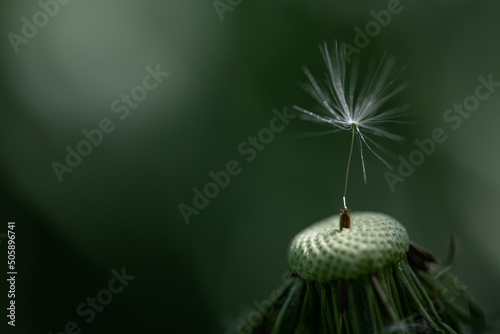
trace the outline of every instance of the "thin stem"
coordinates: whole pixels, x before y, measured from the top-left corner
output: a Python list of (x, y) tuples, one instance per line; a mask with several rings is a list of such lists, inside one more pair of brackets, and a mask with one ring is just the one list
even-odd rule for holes
[(352, 124), (352, 136), (350, 150), (349, 155), (346, 172), (345, 185), (344, 193), (343, 198), (344, 209), (347, 210), (346, 201), (346, 195), (348, 182), (348, 178), (350, 166), (351, 159), (353, 148), (355, 133), (355, 124)]

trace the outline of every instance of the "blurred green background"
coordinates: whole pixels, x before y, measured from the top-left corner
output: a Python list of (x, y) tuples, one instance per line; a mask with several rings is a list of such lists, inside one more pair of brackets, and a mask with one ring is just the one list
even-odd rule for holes
[[(21, 34), (24, 16), (30, 20), (42, 7), (35, 1), (1, 1), (0, 26), (4, 36), (0, 49), (0, 233), (6, 233), (8, 221), (17, 221), (17, 327), (7, 327), (4, 315), (1, 327), (20, 333), (60, 333), (68, 321), (76, 320), (84, 334), (110, 332), (225, 333), (254, 302), (268, 299), (286, 268), (286, 249), (291, 238), (304, 227), (324, 217), (339, 213), (349, 141), (349, 133), (295, 140), (295, 135), (320, 129), (314, 124), (295, 119), (249, 163), (238, 151), (239, 144), (269, 125), (274, 109), (291, 108), (295, 104), (311, 109), (316, 105), (296, 84), (305, 79), (300, 67), (306, 65), (317, 75), (324, 70), (317, 44), (337, 40), (353, 44), (354, 29), (374, 19), (369, 12), (387, 8), (388, 1), (275, 1), (257, 2), (245, 1), (219, 16), (211, 1), (87, 1), (61, 3), (58, 13), (15, 53), (7, 33)], [(368, 185), (363, 184), (359, 156), (354, 154), (349, 191), (350, 209), (380, 211), (392, 215), (406, 226), (412, 239), (445, 258), (450, 234), (457, 236), (459, 251), (454, 271), (485, 308), (490, 319), (500, 319), (499, 293), (500, 269), (499, 225), (500, 183), (500, 90), (491, 95), (455, 132), (442, 119), (444, 111), (474, 93), (479, 75), (500, 80), (500, 2), (499, 1), (401, 1), (402, 9), (360, 53), (362, 61), (380, 57), (385, 51), (398, 59), (398, 66), (406, 68), (400, 78), (411, 85), (393, 101), (398, 104), (410, 103), (414, 125), (396, 128), (408, 138), (403, 145), (389, 143), (386, 147), (395, 154), (406, 156), (415, 148), (412, 140), (428, 138), (432, 130), (441, 126), (450, 137), (392, 193), (384, 178), (385, 167), (371, 154), (366, 154)], [(242, 171), (187, 225), (178, 208), (181, 202), (192, 206), (193, 188), (202, 189), (211, 179), (208, 172), (223, 170), (230, 160), (239, 161)], [(83, 138), (82, 131), (96, 128), (103, 118), (111, 119), (116, 128), (60, 183), (51, 165), (55, 161), (64, 163), (67, 145), (74, 148)], [(113, 268), (137, 277), (88, 325), (74, 312), (78, 305), (107, 286)], [(113, 101), (142, 83), (148, 65), (171, 74), (122, 120), (110, 109)], [(0, 270), (2, 310), (7, 305), (5, 269)], [(0, 238), (1, 258), (6, 260), (6, 241)]]

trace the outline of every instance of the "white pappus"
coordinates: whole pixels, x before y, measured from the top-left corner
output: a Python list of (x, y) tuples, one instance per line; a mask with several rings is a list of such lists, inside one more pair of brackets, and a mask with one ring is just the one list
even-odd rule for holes
[[(368, 67), (366, 73), (361, 79), (358, 74), (359, 64), (355, 58), (351, 64), (347, 64), (346, 49), (335, 42), (331, 53), (325, 43), (319, 47), (327, 68), (323, 84), (318, 82), (307, 68), (303, 66), (303, 70), (307, 77), (308, 82), (302, 86), (321, 106), (318, 113), (294, 105), (293, 108), (304, 114), (307, 119), (325, 124), (335, 128), (330, 133), (343, 130), (352, 131), (351, 146), (347, 165), (345, 185), (343, 200), (345, 213), (347, 209), (345, 201), (349, 169), (354, 141), (358, 139), (364, 179), (366, 184), (366, 171), (363, 153), (363, 147), (365, 146), (390, 169), (390, 165), (376, 150), (391, 154), (369, 136), (376, 136), (394, 140), (403, 140), (401, 136), (389, 132), (383, 128), (384, 123), (407, 123), (402, 119), (403, 111), (407, 110), (408, 105), (383, 110), (387, 102), (407, 86), (406, 84), (398, 85), (393, 84), (397, 76), (393, 74), (395, 60), (384, 55), (378, 63), (372, 62)], [(358, 80), (362, 81), (362, 85), (357, 85)]]

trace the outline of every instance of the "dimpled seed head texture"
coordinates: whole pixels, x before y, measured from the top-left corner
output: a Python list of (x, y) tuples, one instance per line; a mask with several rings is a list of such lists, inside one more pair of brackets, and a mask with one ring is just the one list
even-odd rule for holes
[[(408, 235), (404, 227), (392, 217), (380, 213), (366, 212), (351, 213), (350, 227), (341, 229), (338, 215), (323, 220), (303, 230), (293, 239), (289, 249), (288, 262), (291, 272), (286, 276), (281, 287), (272, 293), (273, 298), (257, 305), (258, 309), (248, 314), (246, 328), (240, 320), (231, 334), (261, 334), (265, 333), (282, 334), (315, 334), (424, 333), (461, 334), (484, 333), (490, 328), (485, 320), (484, 313), (450, 271), (450, 267), (438, 265), (436, 258), (428, 251), (414, 243), (410, 243)], [(443, 290), (453, 294), (453, 298), (443, 298)]]
[(292, 241), (289, 252), (288, 261), (290, 269), (296, 271), (298, 275), (304, 279), (324, 283), (340, 278), (345, 279), (354, 279), (362, 275), (378, 272), (385, 267), (395, 264), (403, 259), (409, 248), (409, 238), (405, 228), (392, 217), (378, 213), (359, 212), (351, 214), (351, 225), (349, 229), (339, 230), (339, 216), (334, 216), (323, 220), (307, 228), (298, 234)]

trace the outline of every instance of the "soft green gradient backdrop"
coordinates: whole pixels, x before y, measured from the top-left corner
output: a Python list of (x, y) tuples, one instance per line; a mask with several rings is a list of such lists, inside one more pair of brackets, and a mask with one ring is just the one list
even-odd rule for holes
[[(60, 7), (60, 12), (16, 55), (6, 36), (8, 32), (20, 33), (23, 16), (31, 17), (40, 8), (35, 1), (1, 1), (0, 28), (4, 36), (0, 48), (0, 233), (5, 232), (8, 219), (18, 223), (18, 333), (59, 333), (67, 321), (78, 320), (84, 333), (124, 332), (219, 333), (255, 300), (265, 300), (278, 284), (285, 268), (288, 242), (299, 230), (319, 219), (339, 212), (349, 141), (349, 133), (295, 140), (294, 135), (318, 129), (315, 125), (296, 119), (249, 164), (237, 151), (238, 144), (270, 123), (273, 108), (313, 107), (312, 99), (296, 85), (305, 79), (300, 66), (307, 65), (317, 74), (324, 70), (317, 44), (336, 39), (352, 43), (355, 28), (371, 20), (370, 11), (386, 8), (387, 1), (346, 2), (320, 1), (245, 1), (220, 21), (210, 1), (73, 1)], [(368, 185), (363, 185), (358, 154), (354, 158), (349, 190), (349, 206), (354, 210), (373, 210), (390, 214), (406, 225), (411, 238), (444, 258), (450, 233), (459, 238), (459, 252), (455, 271), (494, 319), (500, 317), (498, 284), (500, 280), (499, 214), (500, 186), (500, 89), (453, 132), (441, 119), (445, 110), (474, 92), (479, 74), (500, 80), (500, 2), (472, 1), (402, 1), (403, 10), (361, 53), (363, 59), (378, 57), (385, 51), (396, 57), (410, 86), (394, 100), (399, 104), (410, 103), (415, 125), (398, 128), (408, 139), (407, 143), (387, 147), (397, 155), (407, 155), (414, 148), (413, 139), (428, 137), (435, 127), (445, 127), (450, 138), (392, 194), (383, 177), (385, 167), (372, 155), (367, 153)], [(242, 162), (243, 171), (187, 226), (178, 209), (180, 202), (190, 203), (194, 186), (200, 188), (210, 180), (208, 173), (222, 169), (230, 159)], [(64, 160), (66, 144), (74, 147), (83, 138), (81, 130), (95, 128), (102, 118), (111, 117), (117, 128), (60, 184), (51, 167), (51, 162)], [(112, 269), (124, 268), (137, 278), (88, 326), (74, 313), (77, 305), (106, 286)], [(143, 81), (146, 66), (157, 66), (171, 75), (121, 122), (110, 110), (111, 102)], [(1, 283), (2, 302), (5, 306), (5, 283)], [(4, 241), (0, 259), (6, 257)]]

